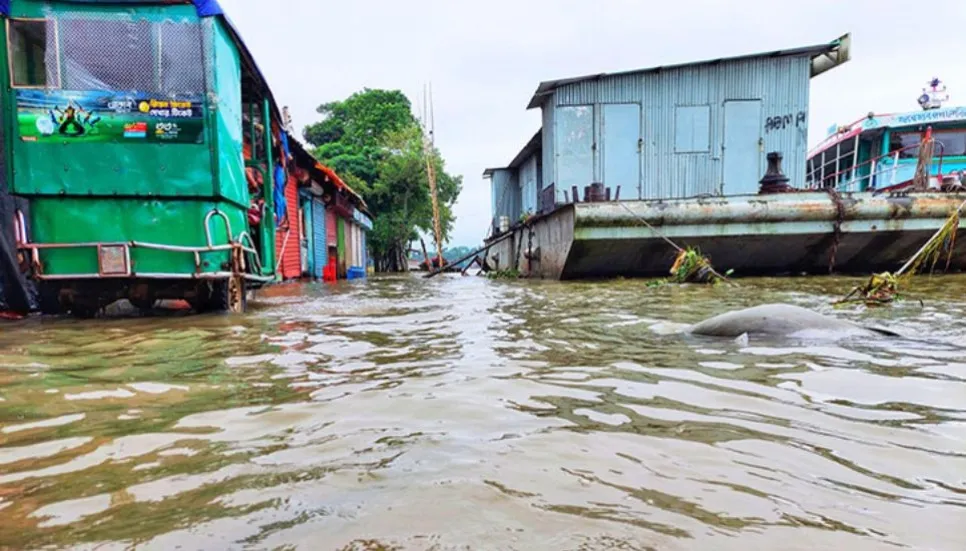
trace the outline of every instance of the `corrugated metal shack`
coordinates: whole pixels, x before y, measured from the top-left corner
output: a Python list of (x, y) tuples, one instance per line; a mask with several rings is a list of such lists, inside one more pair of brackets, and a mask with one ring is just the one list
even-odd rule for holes
[(527, 108), (541, 108), (543, 126), (507, 167), (488, 169), (483, 175), (491, 179), (493, 226), (498, 230), (502, 216), (512, 225), (525, 214), (549, 210), (554, 204), (568, 203), (585, 194), (585, 187), (593, 183), (603, 184), (604, 192), (623, 200), (679, 198), (754, 194), (767, 165), (765, 152), (778, 151), (784, 154), (784, 167), (791, 186), (802, 187), (805, 175), (810, 78), (848, 60), (849, 38), (847, 34), (834, 42), (819, 45), (610, 74), (598, 74), (540, 83)]

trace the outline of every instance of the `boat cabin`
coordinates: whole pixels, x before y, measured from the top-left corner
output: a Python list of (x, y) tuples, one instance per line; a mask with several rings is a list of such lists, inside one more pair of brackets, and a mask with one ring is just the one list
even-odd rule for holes
[(833, 125), (827, 138), (808, 154), (806, 184), (809, 189), (834, 189), (847, 192), (893, 189), (911, 185), (923, 152), (921, 146), (927, 135), (933, 139), (931, 159), (928, 163), (930, 178), (928, 188), (938, 190), (957, 190), (966, 185), (966, 106), (943, 107), (938, 95), (944, 94), (945, 87), (937, 80), (930, 83), (920, 100), (921, 111), (893, 114), (871, 114), (845, 126)]

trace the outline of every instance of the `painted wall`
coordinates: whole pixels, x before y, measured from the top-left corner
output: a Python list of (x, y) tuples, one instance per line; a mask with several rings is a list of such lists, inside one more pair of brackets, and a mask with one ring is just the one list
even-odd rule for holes
[(596, 180), (612, 188), (621, 185), (621, 198), (662, 198), (755, 193), (766, 166), (765, 153), (778, 150), (784, 154), (783, 167), (793, 186), (804, 186), (809, 94), (809, 58), (784, 58), (743, 60), (711, 65), (684, 67), (643, 74), (605, 78), (561, 87), (544, 107), (545, 132), (544, 155), (554, 165), (544, 165), (544, 183), (557, 182), (557, 201), (563, 201), (563, 190), (576, 184), (580, 190)]

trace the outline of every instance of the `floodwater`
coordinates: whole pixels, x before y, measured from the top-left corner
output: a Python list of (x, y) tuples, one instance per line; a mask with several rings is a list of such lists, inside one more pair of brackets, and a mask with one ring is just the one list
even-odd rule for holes
[[(33, 320), (0, 326), (0, 548), (142, 549), (530, 550), (966, 549), (966, 277), (917, 279), (916, 298), (885, 309), (830, 309), (829, 301), (847, 292), (854, 279), (740, 280), (740, 287), (649, 287), (637, 280), (594, 283), (492, 281), (481, 278), (398, 276), (351, 284), (285, 286), (260, 299), (247, 316), (169, 316), (85, 321)], [(669, 329), (728, 309), (776, 301), (791, 302), (853, 320), (896, 328), (916, 338), (893, 341), (712, 340), (673, 334)]]

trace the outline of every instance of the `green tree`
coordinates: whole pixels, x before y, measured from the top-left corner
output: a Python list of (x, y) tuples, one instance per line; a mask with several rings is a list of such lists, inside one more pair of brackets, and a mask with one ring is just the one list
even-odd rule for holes
[[(399, 91), (365, 89), (342, 101), (323, 104), (318, 110), (324, 117), (322, 121), (306, 127), (304, 133), (306, 140), (317, 146), (315, 153), (320, 160), (338, 172), (346, 182), (362, 195), (375, 217), (373, 230), (367, 240), (378, 271), (403, 271), (408, 268), (407, 255), (410, 243), (420, 230), (432, 234), (433, 215), (421, 129), (412, 113), (410, 101)], [(445, 243), (455, 221), (452, 208), (462, 188), (462, 177), (449, 174), (438, 151), (434, 149), (430, 155), (435, 168), (442, 234)]]

